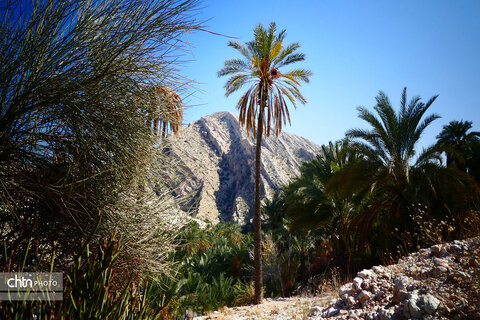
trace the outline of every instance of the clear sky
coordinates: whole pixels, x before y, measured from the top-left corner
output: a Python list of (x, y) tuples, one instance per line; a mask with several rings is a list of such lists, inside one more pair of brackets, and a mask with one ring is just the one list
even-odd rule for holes
[[(369, 128), (362, 120), (358, 119), (356, 107), (361, 105), (370, 108), (375, 104), (375, 97), (380, 89), (388, 95), (394, 107), (398, 108), (402, 89), (406, 86), (408, 96), (419, 95), (425, 100), (436, 94), (440, 95), (429, 110), (442, 116), (427, 129), (421, 143), (425, 146), (435, 142), (435, 137), (444, 125), (453, 120), (473, 120), (473, 129), (480, 132), (480, 0), (388, 1), (274, 1), (268, 0), (246, 1), (219, 1), (203, 1), (199, 19), (210, 19), (205, 23), (209, 30), (234, 37), (243, 42), (253, 40), (253, 28), (260, 23), (266, 26), (272, 21), (277, 22), (277, 29), (287, 29), (286, 43), (299, 42), (303, 46), (298, 50), (306, 54), (306, 60), (297, 66), (309, 69), (313, 72), (311, 82), (302, 86), (302, 91), (309, 102), (291, 111), (292, 127), (286, 126), (284, 130), (307, 138), (319, 144), (342, 138), (349, 128)], [(240, 95), (225, 96), (223, 87), (227, 77), (217, 78), (216, 73), (223, 65), (224, 60), (239, 56), (235, 50), (227, 46), (228, 38), (202, 32), (187, 36), (193, 50), (187, 58), (192, 59), (180, 73), (197, 82), (200, 90), (187, 100), (188, 105), (198, 105), (185, 111), (185, 123), (196, 121), (201, 117), (219, 111), (236, 111), (235, 106)]]

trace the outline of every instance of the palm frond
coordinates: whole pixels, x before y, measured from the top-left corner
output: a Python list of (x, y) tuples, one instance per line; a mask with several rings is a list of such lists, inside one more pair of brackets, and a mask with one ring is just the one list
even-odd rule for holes
[[(254, 40), (244, 44), (237, 42), (230, 42), (229, 46), (241, 52), (244, 59), (232, 59), (225, 61), (223, 68), (216, 74), (220, 77), (230, 75), (225, 85), (227, 96), (247, 85), (251, 86), (247, 93), (241, 97), (236, 107), (240, 110), (241, 125), (246, 125), (248, 131), (255, 128), (255, 121), (261, 121), (265, 124), (264, 129), (268, 137), (272, 131), (276, 136), (281, 132), (283, 125), (290, 122), (290, 118), (287, 101), (296, 109), (296, 101), (306, 104), (306, 100), (299, 90), (301, 82), (309, 82), (312, 73), (304, 69), (295, 69), (283, 74), (278, 68), (285, 65), (304, 60), (305, 55), (293, 52), (301, 46), (297, 42), (284, 47), (283, 42), (286, 35), (285, 29), (277, 33), (276, 23), (271, 23), (267, 29), (262, 25), (256, 26), (254, 30)], [(264, 101), (266, 109), (264, 113), (260, 113), (257, 109)], [(261, 114), (265, 114), (263, 119), (254, 119)]]
[(279, 68), (285, 65), (284, 63), (283, 65), (284, 60), (295, 51), (300, 48), (300, 44), (297, 42), (296, 42), (289, 45), (281, 51), (279, 55), (272, 61), (272, 65), (275, 67)]

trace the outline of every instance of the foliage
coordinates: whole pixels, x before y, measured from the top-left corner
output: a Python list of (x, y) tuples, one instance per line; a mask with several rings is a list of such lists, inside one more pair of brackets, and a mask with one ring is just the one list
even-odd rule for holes
[[(167, 213), (176, 203), (157, 182), (169, 172), (170, 164), (154, 156), (160, 152), (155, 144), (158, 140), (146, 125), (148, 118), (147, 106), (152, 106), (151, 87), (169, 86), (176, 90), (182, 82), (174, 69), (178, 64), (179, 37), (200, 27), (191, 10), (196, 7), (196, 1), (140, 1), (110, 0), (106, 1), (54, 0), (32, 1), (9, 1), (0, 8), (0, 52), (0, 221), (0, 236), (6, 241), (7, 251), (12, 250), (18, 237), (34, 238), (44, 247), (53, 248), (52, 243), (57, 240), (58, 269), (65, 268), (79, 242), (93, 227), (101, 213), (104, 218), (99, 232), (105, 234), (115, 230), (130, 249), (122, 251), (118, 264), (134, 270), (166, 271), (162, 257), (170, 248), (168, 231), (159, 220), (156, 213)], [(153, 187), (163, 196), (156, 198)]]
[(261, 216), (261, 187), (260, 183), (261, 165), (261, 147), (263, 134), (270, 135), (271, 130), (278, 136), (287, 120), (291, 122), (285, 95), (295, 108), (297, 100), (304, 104), (306, 100), (300, 92), (300, 81), (308, 82), (312, 72), (302, 69), (296, 69), (283, 73), (279, 69), (290, 64), (304, 60), (305, 55), (295, 52), (300, 46), (297, 42), (284, 47), (284, 40), (287, 32), (283, 30), (277, 33), (276, 24), (271, 22), (267, 31), (261, 24), (254, 28), (254, 40), (244, 44), (239, 42), (230, 42), (229, 46), (237, 50), (243, 56), (243, 60), (238, 58), (225, 61), (223, 68), (218, 72), (218, 76), (230, 76), (225, 86), (227, 96), (247, 85), (251, 85), (237, 103), (237, 107), (240, 111), (239, 122), (241, 126), (245, 126), (248, 132), (252, 131), (256, 140), (255, 185), (254, 218), (253, 217), (254, 232), (255, 295), (255, 304), (261, 303), (263, 294), (262, 281)]
[(318, 233), (309, 231), (304, 233), (298, 232), (291, 233), (286, 229), (273, 229), (263, 235), (263, 239), (264, 257), (263, 264), (265, 288), (265, 294), (272, 297), (279, 296), (285, 297), (294, 294), (298, 294), (305, 293), (308, 280), (311, 275), (311, 268), (313, 267), (315, 258), (318, 253), (317, 245), (320, 239)]
[(286, 197), (288, 185), (279, 193), (275, 194), (272, 200), (265, 200), (262, 210), (263, 228), (265, 231), (263, 244), (264, 252), (264, 276), (266, 292), (267, 296), (289, 296), (293, 294), (306, 293), (310, 289), (308, 283), (310, 281), (322, 250), (321, 242), (324, 234), (319, 230), (294, 230), (290, 228), (292, 219), (287, 213), (287, 206), (289, 201)]
[(322, 146), (322, 153), (312, 160), (302, 164), (299, 176), (282, 188), (281, 192), (263, 205), (264, 225), (267, 235), (263, 245), (266, 249), (264, 266), (267, 280), (267, 288), (272, 293), (287, 295), (292, 291), (284, 288), (300, 287), (306, 283), (310, 285), (318, 282), (320, 275), (338, 265), (347, 276), (358, 270), (386, 260), (393, 261), (397, 258), (421, 247), (458, 238), (478, 235), (476, 224), (479, 218), (479, 188), (471, 177), (454, 168), (444, 167), (441, 162), (441, 152), (446, 150), (444, 146), (438, 144), (418, 153), (416, 146), (423, 132), (438, 115), (424, 116), (436, 97), (425, 103), (415, 96), (409, 103), (404, 89), (399, 112), (395, 112), (384, 92), (377, 95), (376, 115), (363, 107), (359, 108), (360, 117), (371, 125), (371, 130), (356, 129), (348, 131), (346, 140)]
[(353, 163), (359, 159), (359, 155), (350, 147), (348, 139), (334, 143), (330, 142), (328, 146), (322, 146), (322, 153), (317, 155), (315, 159), (303, 163), (300, 169), (300, 175), (284, 188), (286, 207), (286, 211), (290, 218), (290, 230), (317, 230), (322, 232), (324, 236), (330, 236), (333, 248), (335, 264), (345, 264), (345, 271), (349, 271), (351, 260), (354, 254), (352, 250), (353, 246), (354, 236), (350, 229), (352, 219), (356, 215), (359, 208), (359, 200), (342, 197), (338, 191), (327, 192), (326, 188), (331, 178), (346, 166)]
[[(426, 112), (435, 100), (436, 95), (424, 104), (419, 97), (415, 97), (407, 104), (406, 88), (403, 90), (400, 107), (397, 114), (382, 91), (376, 98), (377, 104), (374, 108), (377, 116), (363, 107), (359, 107), (359, 116), (371, 126), (371, 130), (354, 129), (347, 132), (347, 136), (353, 139), (352, 146), (362, 158), (347, 166), (334, 176), (327, 187), (327, 191), (339, 192), (349, 199), (354, 195), (363, 197), (363, 205), (361, 211), (353, 220), (350, 230), (355, 231), (360, 235), (357, 239), (362, 250), (369, 250), (377, 255), (381, 255), (387, 252), (396, 252), (395, 248), (401, 244), (400, 236), (413, 231), (414, 225), (413, 217), (417, 208), (420, 204), (428, 217), (433, 217), (441, 220), (447, 217), (453, 217), (469, 209), (473, 201), (478, 198), (478, 188), (471, 178), (456, 169), (446, 168), (441, 165), (440, 148), (436, 146), (429, 147), (417, 155), (416, 146), (423, 132), (431, 122), (440, 117), (435, 114), (427, 116), (422, 120)], [(406, 251), (414, 249), (419, 245), (426, 245), (418, 238)], [(460, 230), (456, 229), (458, 237)]]
[(159, 135), (163, 138), (167, 137), (170, 128), (173, 133), (178, 133), (181, 127), (183, 118), (183, 102), (180, 96), (174, 91), (170, 87), (160, 86), (158, 87), (152, 87), (149, 91), (151, 101), (147, 111), (147, 127), (152, 128), (154, 135)]
[[(0, 307), (0, 318), (5, 319), (41, 319), (45, 320), (58, 319), (156, 319), (159, 311), (151, 308), (147, 305), (146, 296), (143, 291), (148, 288), (148, 284), (138, 288), (133, 285), (131, 278), (120, 282), (115, 273), (114, 262), (121, 250), (115, 236), (101, 240), (97, 249), (92, 251), (88, 243), (84, 245), (76, 255), (73, 264), (66, 275), (64, 282), (63, 301), (2, 301)], [(25, 265), (21, 265), (18, 270), (12, 269), (14, 257), (8, 257), (10, 268), (3, 270), (9, 272), (22, 272)], [(53, 257), (48, 266), (37, 265), (36, 270), (52, 269), (55, 262)], [(26, 247), (31, 250), (31, 240)], [(25, 262), (27, 255), (27, 251), (23, 260)]]
[(437, 135), (437, 143), (442, 146), (447, 148), (447, 167), (455, 167), (467, 173), (468, 164), (471, 164), (471, 161), (474, 145), (480, 143), (480, 132), (473, 132), (475, 131), (468, 132), (472, 127), (472, 121), (452, 121), (447, 125), (445, 125), (439, 135)]
[(264, 243), (265, 253), (265, 261), (264, 265), (267, 293), (287, 296), (300, 290), (315, 292), (316, 288), (312, 287), (313, 283), (318, 283), (318, 275), (326, 270), (333, 263), (339, 265), (346, 265), (345, 270), (348, 270), (352, 254), (351, 249), (354, 238), (347, 231), (356, 208), (354, 204), (336, 194), (326, 192), (325, 188), (332, 176), (347, 164), (356, 161), (357, 155), (350, 149), (348, 141), (344, 140), (322, 147), (322, 153), (318, 154), (315, 159), (303, 163), (300, 169), (300, 175), (282, 188), (282, 192), (276, 195), (270, 200), (266, 200), (262, 208), (264, 223), (263, 227), (267, 233)]
[(467, 163), (468, 172), (471, 176), (475, 178), (476, 182), (480, 184), (480, 141), (475, 141), (477, 142), (473, 142), (470, 146), (471, 150), (470, 156), (467, 159)]
[[(296, 42), (284, 47), (284, 42), (286, 35), (286, 29), (277, 33), (276, 24), (272, 22), (267, 31), (261, 24), (254, 29), (254, 40), (244, 44), (237, 41), (230, 41), (229, 46), (235, 49), (243, 56), (243, 60), (238, 58), (225, 61), (223, 68), (218, 72), (218, 76), (230, 76), (225, 86), (227, 96), (239, 90), (245, 86), (251, 85), (237, 103), (237, 107), (240, 111), (239, 123), (245, 125), (248, 132), (251, 128), (254, 136), (258, 133), (255, 125), (258, 115), (262, 114), (260, 121), (265, 124), (263, 127), (268, 137), (272, 129), (277, 137), (281, 130), (283, 124), (290, 120), (288, 109), (285, 97), (296, 107), (296, 99), (305, 105), (306, 100), (299, 91), (300, 81), (308, 82), (312, 74), (309, 70), (301, 69), (294, 69), (283, 74), (279, 69), (294, 63), (305, 60), (305, 54), (295, 52), (300, 48), (300, 44)], [(263, 115), (264, 107), (267, 114), (265, 119)]]
[(303, 163), (300, 169), (300, 175), (284, 188), (285, 197), (287, 203), (286, 210), (291, 219), (291, 228), (297, 230), (302, 228), (312, 230), (318, 228), (322, 228), (336, 234), (335, 228), (345, 228), (352, 215), (353, 207), (351, 203), (343, 198), (337, 193), (327, 193), (325, 189), (331, 177), (345, 166), (354, 162), (358, 158), (356, 154), (349, 146), (348, 139), (334, 143), (330, 142), (328, 146), (322, 146), (322, 153), (317, 155), (315, 159)]
[(251, 281), (248, 266), (251, 262), (249, 252), (252, 242), (251, 237), (240, 232), (240, 226), (230, 223), (220, 224), (200, 229), (195, 222), (184, 227), (178, 238), (179, 244), (178, 250), (171, 254), (170, 259), (177, 265), (176, 272), (173, 277), (158, 276), (155, 284), (148, 293), (148, 300), (153, 303), (160, 302), (161, 306), (165, 308), (163, 314), (173, 318), (179, 318), (188, 310), (192, 310), (198, 313), (204, 313), (215, 310), (223, 306), (231, 306), (241, 304), (251, 303), (253, 298)]

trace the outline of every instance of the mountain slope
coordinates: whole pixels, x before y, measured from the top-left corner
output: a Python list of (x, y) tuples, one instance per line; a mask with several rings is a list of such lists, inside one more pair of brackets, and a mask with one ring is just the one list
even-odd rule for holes
[[(183, 207), (192, 206), (196, 213), (197, 218), (208, 220), (215, 223), (221, 221), (236, 221), (242, 224), (248, 222), (252, 215), (254, 192), (254, 170), (255, 144), (252, 135), (248, 136), (246, 130), (239, 127), (238, 116), (228, 112), (218, 112), (192, 123), (177, 136), (172, 139), (170, 154), (181, 162), (183, 183), (176, 186), (176, 193), (181, 194), (193, 194), (193, 199)], [(304, 161), (313, 159), (315, 155), (320, 152), (320, 147), (307, 139), (289, 133), (283, 132), (278, 138), (274, 137), (265, 138), (262, 145), (262, 195), (268, 197), (298, 174), (300, 165)]]

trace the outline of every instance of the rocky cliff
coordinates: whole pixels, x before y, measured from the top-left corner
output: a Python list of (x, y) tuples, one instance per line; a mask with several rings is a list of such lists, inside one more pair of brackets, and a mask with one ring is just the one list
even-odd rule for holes
[[(192, 209), (197, 218), (207, 220), (216, 223), (222, 221), (236, 221), (242, 224), (247, 223), (253, 213), (255, 142), (251, 134), (247, 135), (246, 130), (239, 127), (238, 116), (228, 112), (218, 112), (192, 123), (177, 136), (173, 138), (169, 154), (179, 160), (182, 183), (176, 186), (176, 193), (193, 195), (190, 201), (184, 204), (184, 209)], [(320, 147), (307, 139), (289, 133), (283, 132), (278, 138), (274, 137), (265, 138), (262, 145), (262, 197), (271, 197), (278, 188), (287, 183), (299, 173), (300, 164), (304, 161), (313, 159), (316, 154), (320, 152)]]

